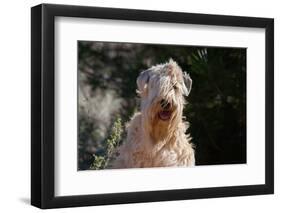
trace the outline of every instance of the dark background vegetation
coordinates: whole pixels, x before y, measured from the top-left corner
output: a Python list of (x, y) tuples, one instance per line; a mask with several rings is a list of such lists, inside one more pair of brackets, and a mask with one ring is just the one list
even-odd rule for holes
[[(159, 63), (165, 63), (172, 57), (182, 68), (190, 74), (193, 81), (193, 86), (190, 95), (187, 99), (188, 103), (184, 110), (184, 114), (190, 123), (190, 127), (188, 130), (196, 147), (196, 165), (232, 164), (239, 163), (246, 163), (246, 48), (224, 48), (162, 45), (100, 42), (78, 41), (78, 48), (79, 106), (78, 170), (90, 169), (96, 157), (106, 155), (108, 138), (112, 138), (112, 129), (116, 120), (121, 118), (122, 126), (129, 120), (135, 111), (139, 110), (139, 100), (136, 94), (136, 78), (141, 71)], [(123, 133), (120, 142), (121, 144), (126, 134)]]

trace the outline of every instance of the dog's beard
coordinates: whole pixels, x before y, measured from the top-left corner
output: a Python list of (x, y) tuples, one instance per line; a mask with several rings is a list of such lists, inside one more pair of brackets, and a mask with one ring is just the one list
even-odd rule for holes
[(163, 109), (159, 103), (156, 103), (151, 105), (144, 111), (147, 111), (143, 114), (145, 115), (144, 122), (145, 129), (153, 140), (155, 142), (163, 141), (167, 141), (171, 138), (175, 131), (178, 126), (179, 122), (181, 122), (182, 114), (182, 106), (174, 104), (170, 109)]

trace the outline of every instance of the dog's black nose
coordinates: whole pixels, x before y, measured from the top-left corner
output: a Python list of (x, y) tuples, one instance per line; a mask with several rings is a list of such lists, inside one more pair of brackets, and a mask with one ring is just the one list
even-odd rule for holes
[(165, 110), (169, 110), (171, 105), (167, 100), (163, 99), (160, 101), (160, 103), (161, 107)]

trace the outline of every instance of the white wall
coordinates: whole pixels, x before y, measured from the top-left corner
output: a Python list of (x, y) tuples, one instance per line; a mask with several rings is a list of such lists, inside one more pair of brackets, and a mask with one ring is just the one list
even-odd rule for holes
[[(0, 95), (1, 99), (0, 110), (0, 140), (1, 144), (0, 153), (1, 162), (0, 185), (0, 212), (38, 212), (39, 210), (29, 205), (30, 187), (30, 7), (42, 2), (36, 0), (22, 1), (10, 0), (1, 2), (1, 8), (0, 57), (1, 64), (0, 69), (1, 74), (0, 81)], [(279, 59), (281, 54), (281, 47), (280, 43), (281, 33), (281, 19), (280, 6), (277, 1), (269, 0), (265, 1), (235, 0), (230, 1), (222, 0), (194, 0), (190, 1), (186, 0), (161, 1), (131, 0), (116, 1), (112, 0), (103, 1), (85, 0), (76, 1), (72, 0), (67, 0), (51, 1), (45, 0), (44, 3), (76, 4), (96, 6), (132, 8), (156, 10), (164, 10), (201, 13), (236, 15), (266, 17), (271, 17), (275, 18), (275, 107), (275, 180), (275, 195), (258, 196), (181, 201), (154, 203), (77, 208), (67, 209), (68, 212), (87, 212), (102, 211), (109, 212), (113, 211), (120, 212), (146, 211), (163, 212), (175, 211), (180, 212), (235, 212), (277, 212), (281, 205), (281, 170), (280, 166), (281, 158), (281, 146), (279, 142), (281, 141), (281, 121), (280, 116), (281, 110), (281, 88), (280, 84), (281, 78), (280, 70), (281, 66)], [(66, 212), (66, 209), (52, 210), (50, 211), (62, 212)]]

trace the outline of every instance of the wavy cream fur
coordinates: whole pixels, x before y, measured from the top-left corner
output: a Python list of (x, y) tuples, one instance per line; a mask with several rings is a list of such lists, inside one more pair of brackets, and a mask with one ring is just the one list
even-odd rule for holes
[[(167, 63), (154, 66), (140, 74), (137, 80), (138, 92), (141, 98), (141, 111), (135, 114), (127, 125), (127, 139), (118, 149), (119, 155), (113, 163), (113, 168), (135, 168), (156, 167), (179, 166), (192, 166), (195, 164), (194, 151), (189, 135), (184, 135), (188, 127), (188, 123), (184, 122), (182, 113), (185, 102), (184, 95), (188, 95), (191, 89), (192, 81), (189, 75), (184, 74), (175, 61), (171, 60)], [(170, 105), (171, 116), (169, 120), (163, 120), (159, 118), (159, 113), (163, 108), (160, 103), (163, 99), (169, 101)]]

